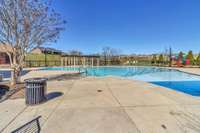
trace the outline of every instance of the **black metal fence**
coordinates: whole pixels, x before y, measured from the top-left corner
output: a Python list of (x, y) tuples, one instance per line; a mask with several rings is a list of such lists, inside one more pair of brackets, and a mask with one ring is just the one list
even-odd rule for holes
[(53, 66), (61, 66), (61, 61), (56, 60), (54, 61), (48, 61), (40, 60), (42, 61), (38, 60), (37, 61), (31, 60), (26, 60), (25, 63), (26, 67), (38, 67)]

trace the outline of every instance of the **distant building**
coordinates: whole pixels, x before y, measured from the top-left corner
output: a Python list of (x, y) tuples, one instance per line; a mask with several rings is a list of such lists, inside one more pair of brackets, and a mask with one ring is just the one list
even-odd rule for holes
[(10, 52), (11, 52), (11, 46), (10, 45), (6, 45), (0, 44), (0, 65), (6, 65), (10, 64), (10, 61), (8, 55), (6, 54), (7, 50)]
[(0, 52), (0, 65), (10, 64), (8, 63), (10, 63), (9, 58), (7, 54), (3, 52)]

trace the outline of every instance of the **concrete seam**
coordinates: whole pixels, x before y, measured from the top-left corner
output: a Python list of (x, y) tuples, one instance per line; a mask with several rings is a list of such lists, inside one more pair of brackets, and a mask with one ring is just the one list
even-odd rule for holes
[(120, 106), (122, 110), (123, 108), (123, 111), (126, 115), (128, 119), (129, 119), (133, 126), (134, 125), (135, 126), (137, 131), (139, 132), (137, 133), (141, 133), (141, 132), (137, 126), (136, 124), (131, 118), (125, 110), (125, 108), (121, 105), (120, 101), (116, 98), (111, 89), (107, 82), (105, 82), (106, 85), (111, 94), (115, 99), (118, 103)]
[[(43, 123), (42, 125), (41, 123), (41, 127), (43, 127), (49, 119), (60, 105), (63, 101), (64, 96), (61, 100), (60, 98), (60, 101), (49, 115), (47, 118)], [(66, 93), (65, 95), (69, 95), (68, 94), (72, 89), (72, 88), (75, 83), (75, 82), (74, 80), (70, 88)]]
[(4, 128), (0, 130), (0, 133), (1, 133), (12, 123), (25, 111), (28, 107), (27, 105), (26, 107), (15, 116)]

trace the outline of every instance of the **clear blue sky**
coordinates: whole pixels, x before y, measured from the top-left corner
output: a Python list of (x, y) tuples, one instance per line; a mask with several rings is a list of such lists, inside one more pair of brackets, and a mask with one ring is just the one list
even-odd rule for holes
[(57, 43), (52, 45), (54, 47), (66, 51), (73, 49), (79, 50), (86, 54), (101, 52), (102, 47), (109, 46), (121, 50), (123, 54), (140, 53), (147, 53), (162, 52), (166, 48), (171, 46), (175, 52), (180, 50), (185, 51), (192, 50), (195, 52), (200, 52), (200, 0), (54, 0), (53, 6), (55, 7), (56, 11), (62, 14), (62, 15), (68, 22), (66, 29), (61, 35)]

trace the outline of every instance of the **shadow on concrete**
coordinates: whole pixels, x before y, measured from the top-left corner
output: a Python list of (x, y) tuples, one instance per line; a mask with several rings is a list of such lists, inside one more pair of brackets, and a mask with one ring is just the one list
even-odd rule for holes
[(2, 96), (6, 94), (6, 92), (10, 91), (9, 90), (9, 86), (4, 85), (0, 85), (0, 100)]
[(46, 100), (51, 100), (61, 96), (64, 94), (61, 92), (52, 92), (48, 94), (47, 94), (46, 98), (48, 99)]

